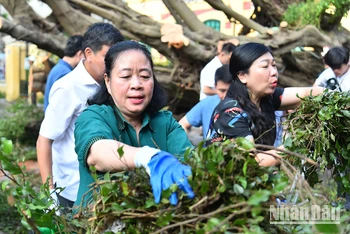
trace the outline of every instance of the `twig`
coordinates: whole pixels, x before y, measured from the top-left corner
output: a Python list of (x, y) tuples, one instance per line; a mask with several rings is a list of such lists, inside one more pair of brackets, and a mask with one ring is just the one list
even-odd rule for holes
[(250, 211), (250, 206), (247, 207), (241, 210), (237, 211), (233, 211), (233, 213), (227, 217), (222, 221), (213, 229), (209, 232), (206, 232), (209, 234), (214, 233), (220, 229), (220, 227), (221, 227), (226, 223), (232, 219), (235, 215), (244, 213)]
[(209, 213), (207, 213), (199, 216), (204, 217), (211, 217), (217, 214), (233, 208), (237, 208), (238, 207), (247, 205), (248, 207), (248, 203), (246, 202), (241, 202), (239, 203), (230, 205), (216, 210)]
[[(316, 166), (319, 166), (318, 163), (311, 159), (301, 154), (293, 152), (283, 149), (277, 148), (273, 146), (259, 144), (255, 144), (255, 145), (257, 148), (261, 148), (270, 150), (274, 150), (278, 151), (294, 156), (302, 159), (307, 161), (307, 162)], [(254, 149), (253, 152), (255, 151)], [(274, 157), (276, 157), (275, 155)]]
[(237, 208), (238, 207), (247, 205), (248, 206), (247, 202), (243, 202), (235, 204), (229, 206), (218, 209), (212, 212), (201, 215), (198, 215), (197, 217), (181, 222), (173, 224), (166, 226), (155, 232), (153, 234), (161, 233), (167, 230), (175, 227), (180, 226), (194, 222), (200, 219), (207, 218), (209, 218), (217, 214), (233, 208)]
[(41, 233), (37, 227), (34, 223), (31, 218), (29, 218), (24, 210), (20, 211), (22, 212), (23, 216), (24, 217), (26, 221), (32, 229), (33, 230), (35, 234), (39, 234)]
[(199, 201), (195, 204), (189, 207), (189, 208), (191, 211), (196, 207), (203, 203), (204, 202), (208, 199), (208, 196), (203, 197), (200, 201)]

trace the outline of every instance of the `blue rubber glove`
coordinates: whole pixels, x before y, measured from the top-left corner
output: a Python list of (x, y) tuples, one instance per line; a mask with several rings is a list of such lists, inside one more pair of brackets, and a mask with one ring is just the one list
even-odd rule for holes
[[(193, 198), (194, 194), (188, 182), (187, 177), (192, 174), (191, 169), (189, 166), (183, 164), (177, 159), (172, 155), (164, 151), (161, 151), (153, 156), (148, 164), (150, 171), (150, 178), (154, 196), (157, 204), (160, 202), (162, 190), (168, 189), (172, 184), (176, 183), (180, 189), (184, 191), (188, 196), (189, 198)], [(172, 205), (177, 205), (178, 201), (177, 195), (175, 191), (170, 197), (169, 200)]]
[[(158, 204), (160, 202), (161, 196), (162, 191), (168, 189), (172, 185), (176, 183), (180, 189), (187, 193), (189, 198), (193, 198), (194, 194), (188, 182), (187, 177), (191, 175), (191, 168), (188, 166), (183, 164), (176, 158), (172, 155), (167, 152), (154, 149), (146, 146), (141, 148), (135, 157), (135, 163), (136, 167), (143, 166), (146, 170), (150, 177), (151, 184), (156, 203)], [(172, 205), (176, 205), (178, 201), (177, 195), (175, 191), (170, 197), (169, 200)]]

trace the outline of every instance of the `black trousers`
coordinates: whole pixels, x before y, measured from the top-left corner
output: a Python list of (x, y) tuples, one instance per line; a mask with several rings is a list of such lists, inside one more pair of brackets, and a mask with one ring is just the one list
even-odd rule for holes
[(60, 206), (62, 206), (64, 208), (72, 208), (74, 204), (74, 201), (69, 200), (56, 193), (57, 197), (59, 201)]

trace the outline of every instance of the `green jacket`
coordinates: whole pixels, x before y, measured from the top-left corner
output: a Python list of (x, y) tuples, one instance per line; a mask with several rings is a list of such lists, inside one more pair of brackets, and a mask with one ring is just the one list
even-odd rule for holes
[[(139, 139), (137, 139), (135, 130), (126, 120), (122, 115), (116, 106), (97, 105), (93, 105), (85, 109), (77, 119), (74, 132), (75, 138), (75, 150), (78, 156), (80, 177), (80, 183), (75, 207), (80, 206), (83, 196), (89, 189), (94, 180), (90, 173), (89, 167), (87, 164), (87, 157), (89, 150), (93, 143), (101, 139), (114, 139), (128, 145), (137, 147), (148, 146), (156, 148), (170, 153), (177, 157), (181, 160), (186, 149), (193, 146), (188, 138), (186, 133), (176, 120), (172, 116), (171, 111), (160, 111), (151, 116), (147, 114), (143, 117), (143, 123), (139, 133)], [(91, 193), (87, 193), (84, 198), (83, 206), (86, 206), (91, 198)]]

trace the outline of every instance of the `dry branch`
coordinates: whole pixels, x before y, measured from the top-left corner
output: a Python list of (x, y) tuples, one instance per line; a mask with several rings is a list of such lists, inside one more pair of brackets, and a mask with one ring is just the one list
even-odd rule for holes
[(26, 28), (19, 24), (16, 24), (1, 17), (0, 18), (0, 31), (5, 33), (17, 39), (17, 40), (21, 40), (34, 43), (38, 46), (38, 48), (46, 50), (51, 52), (57, 55), (62, 57), (66, 38), (60, 35), (54, 35), (37, 31), (30, 30)]

